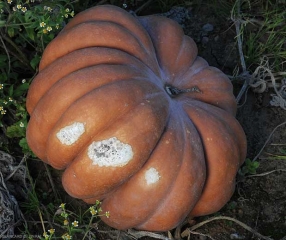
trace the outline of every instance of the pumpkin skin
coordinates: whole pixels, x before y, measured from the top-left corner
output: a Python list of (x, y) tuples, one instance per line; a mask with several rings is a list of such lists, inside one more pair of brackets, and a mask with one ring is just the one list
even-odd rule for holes
[(206, 61), (197, 55), (197, 47), (193, 40), (184, 34), (180, 26), (172, 20), (157, 16), (135, 17), (120, 8), (108, 4), (91, 8), (76, 15), (53, 41), (45, 49), (39, 67), (39, 72), (31, 84), (27, 98), (27, 109), (30, 115), (30, 119), (27, 129), (27, 141), (33, 152), (42, 160), (55, 168), (64, 170), (62, 180), (65, 190), (72, 196), (93, 204), (97, 199), (102, 201), (102, 210), (110, 212), (110, 218), (102, 217), (103, 221), (114, 228), (123, 229), (133, 228), (152, 231), (167, 231), (177, 226), (188, 216), (200, 216), (213, 213), (221, 209), (233, 194), (236, 174), (246, 155), (246, 138), (241, 126), (235, 118), (236, 104), (229, 79), (218, 68), (210, 67)]

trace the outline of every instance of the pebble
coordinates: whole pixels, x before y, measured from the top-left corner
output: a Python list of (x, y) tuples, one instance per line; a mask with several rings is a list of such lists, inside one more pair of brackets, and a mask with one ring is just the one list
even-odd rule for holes
[(203, 45), (204, 43), (204, 45), (208, 43), (209, 42), (209, 38), (205, 36), (201, 38), (203, 39), (201, 41)]
[(211, 24), (208, 23), (206, 24), (202, 27), (202, 31), (207, 32), (212, 32), (214, 30), (214, 26)]
[(245, 237), (236, 233), (232, 233), (234, 234), (230, 234), (230, 239), (245, 239)]

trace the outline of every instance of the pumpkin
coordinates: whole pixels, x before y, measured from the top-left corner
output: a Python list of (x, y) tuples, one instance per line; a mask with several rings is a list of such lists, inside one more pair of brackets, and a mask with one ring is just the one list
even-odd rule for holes
[(219, 69), (209, 66), (207, 62), (197, 55), (198, 51), (195, 42), (187, 36), (176, 22), (161, 16), (148, 16), (136, 17), (117, 7), (109, 5), (103, 5), (88, 9), (76, 15), (45, 49), (39, 67), (39, 72), (31, 84), (27, 98), (27, 109), (30, 115), (27, 131), (27, 141), (33, 152), (42, 160), (56, 169), (63, 169), (62, 182), (67, 193), (92, 205), (97, 199), (102, 201), (102, 210), (110, 212), (110, 218), (102, 217), (103, 221), (116, 229), (125, 229), (132, 228), (153, 231), (162, 231), (169, 230), (177, 226), (188, 216), (200, 216), (213, 213), (221, 209), (231, 197), (234, 191), (236, 174), (246, 156), (246, 138), (241, 126), (235, 118), (236, 105), (231, 82)]

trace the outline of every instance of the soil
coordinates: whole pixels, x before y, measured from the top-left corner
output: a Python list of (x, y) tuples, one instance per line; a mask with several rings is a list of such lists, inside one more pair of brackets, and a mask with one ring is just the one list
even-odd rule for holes
[[(216, 214), (209, 216), (193, 219), (182, 226), (182, 232), (194, 225), (216, 216), (226, 216), (240, 221), (262, 235), (271, 237), (272, 239), (279, 240), (286, 240), (286, 194), (285, 190), (286, 182), (286, 161), (282, 159), (274, 159), (272, 154), (279, 154), (279, 151), (285, 150), (286, 128), (285, 124), (278, 129), (274, 133), (267, 145), (257, 160), (260, 164), (255, 175), (248, 175), (244, 176), (238, 175), (236, 191), (227, 205)], [(232, 75), (234, 70), (240, 65), (236, 42), (235, 38), (236, 34), (232, 23), (230, 19), (217, 16), (211, 8), (201, 8), (199, 9), (188, 9), (188, 17), (184, 18), (180, 23), (184, 28), (185, 33), (193, 38), (197, 44), (199, 49), (199, 55), (206, 59), (210, 65), (217, 67), (229, 75)], [(255, 93), (250, 89), (246, 94), (242, 100), (243, 104), (238, 107), (237, 118), (241, 124), (246, 134), (248, 142), (248, 149), (247, 158), (252, 159), (258, 154), (271, 133), (276, 126), (284, 122), (286, 118), (286, 111), (280, 108), (269, 105), (271, 89), (267, 92), (260, 94)], [(223, 240), (236, 239), (263, 239), (233, 221), (227, 220), (215, 220), (201, 226), (194, 231), (198, 234), (193, 233), (182, 239), (196, 239), (200, 240), (209, 239)], [(97, 239), (117, 239), (119, 232), (111, 232), (107, 233), (98, 233)], [(42, 192), (52, 192), (51, 187), (44, 182), (37, 187), (42, 189)], [(39, 164), (39, 168), (30, 173), (38, 178), (40, 172), (44, 172), (43, 165)], [(135, 239), (124, 232), (120, 232), (120, 239)], [(55, 183), (60, 185), (60, 178), (56, 170), (53, 175)], [(240, 83), (234, 83), (235, 95), (241, 87)], [(109, 227), (98, 225), (101, 231), (109, 231)], [(75, 200), (70, 200), (75, 206), (82, 204)], [(141, 240), (154, 239), (158, 238), (146, 237), (142, 237)], [(167, 233), (160, 234), (167, 236)], [(174, 231), (170, 232), (174, 235)]]

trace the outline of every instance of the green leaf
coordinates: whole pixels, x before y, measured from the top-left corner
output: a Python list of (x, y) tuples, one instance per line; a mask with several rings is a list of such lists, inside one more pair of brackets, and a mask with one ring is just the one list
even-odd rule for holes
[(25, 137), (25, 135), (26, 131), (24, 127), (19, 127), (21, 126), (17, 123), (13, 125), (12, 125), (8, 127), (7, 126), (7, 131), (6, 133), (7, 137), (12, 138)]
[(32, 16), (33, 18), (33, 12), (29, 10), (25, 12), (24, 18), (26, 23), (32, 22), (31, 21)]
[(260, 165), (259, 162), (255, 161), (252, 163), (254, 168), (257, 169), (259, 166)]
[(35, 55), (33, 59), (30, 61), (30, 65), (31, 65), (33, 69), (36, 69), (39, 63), (41, 58), (40, 57), (39, 55)]
[(27, 140), (26, 138), (22, 138), (19, 142), (19, 146), (22, 148), (22, 152), (28, 154), (26, 153), (33, 155), (31, 156), (35, 157), (37, 156), (33, 153), (28, 145)]
[(8, 94), (11, 98), (13, 95), (14, 89), (14, 85), (12, 85), (9, 87)]
[(8, 27), (7, 31), (9, 36), (10, 38), (11, 36), (11, 38), (15, 36), (15, 29), (12, 27)]
[(0, 27), (4, 27), (6, 25), (6, 21), (2, 20), (0, 20)]
[(22, 84), (14, 90), (13, 97), (15, 98), (21, 96), (26, 93), (27, 89), (29, 88), (29, 84), (28, 83), (24, 83)]
[(3, 83), (8, 79), (6, 73), (2, 73), (1, 75), (0, 73), (0, 83)]
[(7, 55), (1, 54), (0, 57), (0, 63), (6, 62), (8, 59)]
[(31, 40), (35, 41), (35, 34), (34, 29), (30, 28), (25, 28), (28, 36)]

